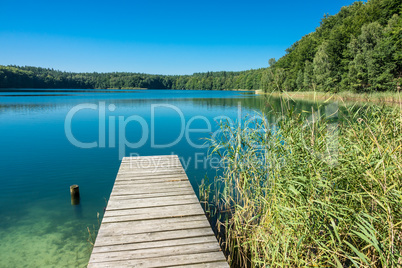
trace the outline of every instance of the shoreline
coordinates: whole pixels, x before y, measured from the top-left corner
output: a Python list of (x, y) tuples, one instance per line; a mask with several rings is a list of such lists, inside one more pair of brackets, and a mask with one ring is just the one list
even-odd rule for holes
[(288, 91), (280, 92), (263, 92), (260, 90), (256, 90), (256, 94), (263, 95), (267, 95), (277, 97), (284, 97), (289, 99), (302, 100), (317, 100), (326, 101), (331, 100), (344, 102), (348, 102), (352, 101), (357, 102), (362, 102), (383, 103), (395, 105), (396, 104), (402, 105), (402, 96), (400, 92), (388, 92), (366, 93), (340, 92), (341, 93), (319, 92), (314, 92), (310, 91), (302, 92), (286, 92)]

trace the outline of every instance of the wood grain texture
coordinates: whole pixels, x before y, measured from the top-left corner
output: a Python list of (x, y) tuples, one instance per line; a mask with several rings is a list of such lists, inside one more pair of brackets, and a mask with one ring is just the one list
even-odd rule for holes
[(88, 267), (229, 267), (200, 204), (185, 173), (177, 156), (172, 155), (165, 156), (125, 157), (122, 161), (102, 222), (91, 256)]

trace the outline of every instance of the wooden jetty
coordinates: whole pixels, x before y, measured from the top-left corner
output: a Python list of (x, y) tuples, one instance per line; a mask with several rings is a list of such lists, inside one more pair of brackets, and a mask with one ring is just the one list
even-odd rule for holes
[(110, 197), (90, 259), (88, 267), (229, 267), (196, 195), (176, 154), (165, 156), (127, 157), (123, 159)]

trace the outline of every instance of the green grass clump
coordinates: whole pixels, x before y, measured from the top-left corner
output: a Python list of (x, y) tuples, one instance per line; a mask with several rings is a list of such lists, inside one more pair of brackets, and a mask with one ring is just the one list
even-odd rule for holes
[[(280, 114), (273, 114), (278, 119), (276, 124), (269, 124), (267, 120), (251, 120), (245, 127), (222, 126), (221, 136), (212, 140), (212, 154), (219, 154), (225, 166), (224, 173), (219, 182), (220, 193), (214, 204), (220, 216), (218, 224), (223, 230), (223, 243), (229, 253), (229, 258), (233, 266), (252, 267), (400, 267), (402, 263), (402, 114), (399, 108), (373, 105), (360, 107), (343, 107), (339, 109), (328, 109), (326, 114), (312, 111), (295, 112), (284, 102)], [(322, 111), (328, 103), (315, 110)], [(261, 118), (273, 118), (272, 113)]]

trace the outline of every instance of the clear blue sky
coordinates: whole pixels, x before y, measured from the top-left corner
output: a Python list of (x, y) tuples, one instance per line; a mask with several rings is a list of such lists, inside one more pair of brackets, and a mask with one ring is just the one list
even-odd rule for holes
[(76, 0), (64, 1), (0, 0), (0, 65), (10, 64), (36, 66), (76, 72), (101, 72), (122, 71), (158, 74), (190, 74), (195, 72), (218, 71), (222, 70), (235, 71), (266, 67), (268, 59), (273, 57), (277, 59), (285, 54), (285, 49), (303, 36), (315, 30), (324, 14), (336, 14), (342, 6), (352, 4), (354, 0), (264, 1), (247, 0), (241, 1), (211, 0), (197, 1), (166, 1), (136, 0), (94, 1)]

